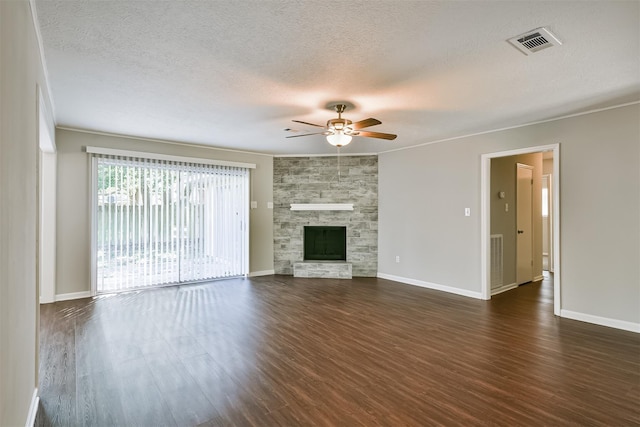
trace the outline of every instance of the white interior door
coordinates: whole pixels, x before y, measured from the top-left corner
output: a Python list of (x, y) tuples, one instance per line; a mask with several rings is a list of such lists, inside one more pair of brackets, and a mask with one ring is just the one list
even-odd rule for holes
[(516, 209), (517, 222), (516, 271), (516, 280), (518, 285), (532, 281), (533, 277), (533, 235), (532, 231), (533, 227), (532, 214), (533, 178), (533, 167), (518, 163), (517, 168)]

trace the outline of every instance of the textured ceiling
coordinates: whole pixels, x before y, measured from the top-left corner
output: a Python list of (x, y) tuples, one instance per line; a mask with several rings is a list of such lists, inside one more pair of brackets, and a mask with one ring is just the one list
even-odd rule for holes
[[(285, 128), (307, 129), (290, 122), (294, 119), (323, 124), (336, 114), (324, 108), (329, 101), (347, 100), (356, 106), (344, 115), (354, 121), (373, 116), (384, 123), (369, 130), (399, 134), (394, 142), (357, 137), (343, 152), (377, 152), (541, 120), (640, 99), (640, 2), (636, 1), (350, 1), (302, 0), (290, 1), (35, 1), (58, 125), (68, 127), (274, 154), (322, 154), (336, 151), (320, 136), (286, 139)], [(540, 26), (547, 26), (564, 44), (525, 57), (505, 40)]]

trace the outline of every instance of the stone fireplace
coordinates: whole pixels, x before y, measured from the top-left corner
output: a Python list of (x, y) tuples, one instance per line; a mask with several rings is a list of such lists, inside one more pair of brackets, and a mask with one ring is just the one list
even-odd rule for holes
[[(294, 265), (299, 269), (340, 269), (340, 278), (345, 278), (347, 267), (350, 271), (348, 276), (375, 277), (377, 273), (378, 190), (378, 158), (374, 155), (369, 156), (340, 156), (340, 173), (338, 173), (338, 158), (334, 156), (326, 157), (274, 157), (274, 266), (276, 274), (294, 274)], [(313, 261), (305, 260), (305, 227), (344, 227), (345, 232), (346, 254), (345, 260), (319, 260)], [(325, 204), (330, 207), (311, 210), (292, 210), (292, 204)], [(335, 209), (330, 205), (353, 204), (353, 210)], [(308, 276), (303, 277), (339, 277), (337, 276)]]

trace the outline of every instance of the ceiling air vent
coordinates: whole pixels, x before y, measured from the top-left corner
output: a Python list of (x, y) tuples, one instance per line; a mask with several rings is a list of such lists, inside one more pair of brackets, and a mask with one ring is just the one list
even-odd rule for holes
[(562, 44), (550, 31), (543, 27), (541, 27), (530, 31), (524, 34), (515, 37), (508, 40), (515, 47), (526, 55), (528, 55), (553, 46), (558, 46)]

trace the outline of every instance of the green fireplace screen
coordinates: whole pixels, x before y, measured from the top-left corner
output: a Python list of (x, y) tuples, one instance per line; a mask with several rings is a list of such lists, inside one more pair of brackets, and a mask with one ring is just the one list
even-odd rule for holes
[(346, 261), (346, 227), (336, 226), (304, 226), (304, 260), (339, 260)]

